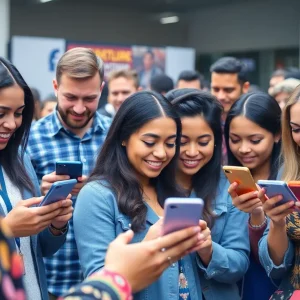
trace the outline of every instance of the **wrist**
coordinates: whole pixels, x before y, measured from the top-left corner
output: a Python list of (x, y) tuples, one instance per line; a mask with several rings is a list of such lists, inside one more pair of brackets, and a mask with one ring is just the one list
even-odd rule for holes
[[(103, 268), (98, 274), (102, 276), (107, 280), (112, 282), (115, 286), (116, 284), (122, 300), (129, 300), (131, 299), (132, 289), (130, 284), (128, 280), (124, 276), (117, 272), (108, 270), (110, 269)], [(90, 277), (93, 279), (93, 277), (97, 277), (97, 273), (96, 273)]]
[(249, 226), (254, 229), (260, 229), (264, 227), (265, 225), (266, 227), (267, 221), (267, 217), (265, 215), (261, 216), (260, 216), (257, 218), (256, 218), (251, 215), (250, 216), (249, 220), (248, 223), (249, 221)]
[(200, 250), (199, 249), (198, 254), (202, 262), (205, 266), (206, 267), (208, 266), (212, 258), (212, 255), (213, 251), (212, 246), (208, 252), (207, 250), (204, 252)]
[(49, 230), (50, 230), (52, 234), (56, 235), (60, 235), (65, 234), (68, 228), (68, 222), (62, 225), (60, 223), (59, 225), (55, 223), (51, 223), (49, 226)]

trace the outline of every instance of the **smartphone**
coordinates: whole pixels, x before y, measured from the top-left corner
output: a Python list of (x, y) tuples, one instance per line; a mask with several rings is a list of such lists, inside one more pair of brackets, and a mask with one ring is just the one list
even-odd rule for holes
[(60, 161), (56, 162), (56, 174), (59, 175), (69, 175), (70, 177), (70, 179), (77, 179), (77, 178), (82, 176), (82, 167), (83, 169), (82, 162), (80, 161)]
[(278, 206), (287, 202), (292, 201), (297, 201), (297, 198), (288, 186), (286, 182), (282, 181), (272, 180), (258, 180), (258, 185), (266, 190), (266, 194), (268, 198), (271, 198), (277, 195), (282, 195), (283, 199), (275, 205)]
[(240, 195), (247, 193), (256, 191), (258, 190), (254, 180), (249, 169), (247, 167), (231, 166), (223, 166), (223, 170), (228, 180), (231, 184), (235, 182), (239, 184), (236, 190), (237, 194)]
[(200, 198), (169, 198), (165, 200), (164, 209), (163, 234), (164, 235), (186, 228), (199, 225), (199, 221), (202, 217), (202, 215), (204, 204), (203, 200)]
[(60, 181), (56, 182), (52, 185), (50, 189), (45, 196), (43, 200), (39, 205), (39, 206), (43, 206), (48, 205), (53, 203), (67, 198), (67, 197), (71, 192), (77, 181), (76, 179), (70, 179), (68, 180)]
[(300, 200), (300, 181), (289, 181), (288, 184), (288, 186), (293, 193), (296, 197), (298, 200), (299, 202)]

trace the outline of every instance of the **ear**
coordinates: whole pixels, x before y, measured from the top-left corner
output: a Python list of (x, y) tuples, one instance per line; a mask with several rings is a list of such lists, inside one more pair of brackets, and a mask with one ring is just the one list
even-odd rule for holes
[(274, 139), (276, 144), (277, 143), (281, 140), (281, 133), (277, 133), (279, 134), (276, 134)]
[(244, 94), (248, 92), (250, 87), (250, 81), (249, 83), (248, 81), (244, 83), (242, 87), (242, 90)]
[(55, 95), (57, 98), (58, 90), (58, 84), (56, 79), (52, 79), (54, 80), (52, 82)]

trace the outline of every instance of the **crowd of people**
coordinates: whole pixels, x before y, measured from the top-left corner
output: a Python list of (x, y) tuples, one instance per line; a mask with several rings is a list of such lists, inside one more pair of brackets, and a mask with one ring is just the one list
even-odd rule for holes
[[(106, 84), (104, 80), (104, 63), (90, 48), (74, 48), (66, 52), (58, 62), (53, 84), (54, 94), (41, 103), (38, 91), (28, 86), (16, 68), (7, 60), (0, 58), (0, 276), (0, 299), (20, 300), (95, 299), (110, 300), (137, 299), (170, 300), (299, 299), (300, 282), (299, 211), (294, 201), (281, 204), (281, 194), (268, 199), (264, 188), (241, 195), (237, 193), (238, 183), (230, 184), (222, 170), (223, 165), (248, 167), (255, 181), (268, 179), (290, 181), (300, 180), (300, 83), (298, 70), (278, 70), (271, 75), (269, 93), (253, 91), (244, 63), (233, 57), (222, 57), (211, 66), (211, 76), (209, 84), (200, 73), (193, 71), (182, 71), (175, 85), (170, 77), (159, 72), (151, 77), (150, 90), (142, 88), (138, 72), (131, 70), (122, 70), (111, 73)], [(203, 215), (198, 225), (162, 236), (164, 202), (168, 197), (202, 198), (204, 202)], [(56, 161), (82, 161), (83, 173), (68, 198), (45, 206), (39, 206), (44, 196), (55, 182), (70, 179), (68, 175), (55, 174)], [(107, 104), (100, 105), (104, 89), (107, 89)]]

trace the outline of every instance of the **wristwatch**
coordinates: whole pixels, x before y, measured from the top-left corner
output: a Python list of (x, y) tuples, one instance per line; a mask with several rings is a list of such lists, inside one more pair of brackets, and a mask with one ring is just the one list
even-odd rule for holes
[(64, 227), (60, 228), (56, 228), (56, 227), (52, 225), (52, 222), (50, 225), (51, 230), (57, 233), (63, 234), (67, 232), (68, 227), (68, 223), (66, 223), (66, 224)]

